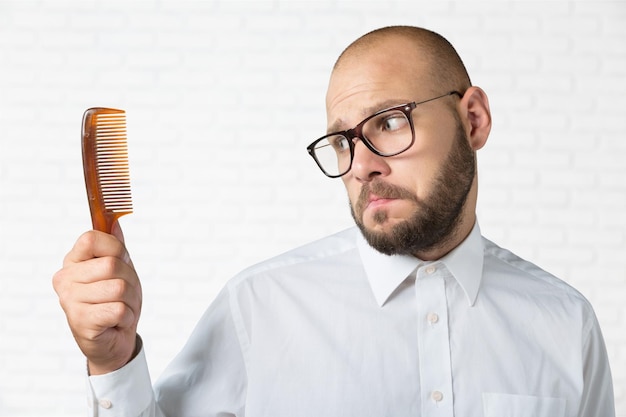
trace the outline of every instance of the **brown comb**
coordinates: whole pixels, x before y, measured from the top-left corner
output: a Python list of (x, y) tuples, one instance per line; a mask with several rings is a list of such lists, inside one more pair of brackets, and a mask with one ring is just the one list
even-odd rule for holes
[(82, 129), (82, 152), (84, 173), (93, 229), (109, 233), (114, 222), (123, 215), (132, 213), (132, 203), (129, 170), (125, 111), (107, 108), (90, 108), (83, 114)]

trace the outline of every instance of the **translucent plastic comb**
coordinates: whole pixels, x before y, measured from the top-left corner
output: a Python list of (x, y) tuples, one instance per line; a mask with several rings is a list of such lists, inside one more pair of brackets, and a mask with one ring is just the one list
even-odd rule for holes
[(84, 174), (93, 228), (110, 234), (114, 221), (123, 215), (132, 213), (132, 203), (129, 170), (125, 111), (107, 108), (90, 108), (83, 114), (82, 129), (82, 150)]

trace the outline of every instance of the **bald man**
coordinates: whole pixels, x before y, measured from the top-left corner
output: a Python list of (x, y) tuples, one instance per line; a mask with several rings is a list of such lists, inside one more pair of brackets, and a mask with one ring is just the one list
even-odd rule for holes
[(387, 27), (362, 36), (342, 53), (331, 74), (327, 99), (328, 132), (306, 148), (324, 174), (344, 181), (356, 226), (249, 268), (230, 280), (202, 317), (189, 340), (152, 389), (141, 339), (135, 334), (141, 306), (141, 288), (118, 228), (113, 236), (91, 231), (81, 236), (53, 280), (74, 336), (89, 362), (89, 402), (95, 416), (357, 416), (610, 417), (615, 415), (611, 377), (602, 335), (590, 303), (569, 285), (482, 237), (475, 215), (477, 194), (476, 151), (486, 143), (492, 119), (486, 93), (472, 84), (454, 48), (438, 34), (415, 27)]

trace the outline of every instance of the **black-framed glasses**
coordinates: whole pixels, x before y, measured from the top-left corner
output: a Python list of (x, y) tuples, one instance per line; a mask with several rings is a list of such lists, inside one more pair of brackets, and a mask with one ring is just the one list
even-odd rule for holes
[(361, 139), (368, 149), (377, 155), (385, 157), (395, 156), (407, 150), (413, 145), (415, 138), (414, 128), (411, 113), (418, 105), (452, 95), (463, 96), (459, 91), (452, 91), (445, 94), (429, 99), (418, 102), (413, 102), (381, 110), (368, 117), (351, 129), (330, 133), (314, 141), (306, 148), (324, 174), (332, 178), (341, 177), (350, 171), (354, 156), (355, 138)]

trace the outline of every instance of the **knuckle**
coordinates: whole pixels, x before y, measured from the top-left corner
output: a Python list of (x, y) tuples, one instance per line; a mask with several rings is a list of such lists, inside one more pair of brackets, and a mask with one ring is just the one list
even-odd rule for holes
[(68, 314), (68, 311), (70, 307), (73, 303), (72, 299), (68, 295), (68, 294), (64, 292), (60, 292), (58, 296), (59, 303), (63, 310)]
[(78, 248), (89, 248), (93, 247), (96, 243), (97, 238), (96, 235), (95, 231), (91, 230), (84, 233), (80, 236), (76, 242), (75, 246)]
[(68, 265), (71, 261), (71, 254), (72, 252), (70, 251), (65, 255), (63, 259), (62, 264), (64, 266)]
[(52, 277), (52, 285), (57, 294), (61, 291), (63, 286), (64, 286), (65, 280), (65, 275), (63, 270), (58, 270)]
[(117, 269), (117, 261), (115, 257), (107, 256), (108, 257), (103, 257), (98, 260), (100, 264), (101, 271), (104, 276), (111, 277), (115, 276)]
[(109, 282), (110, 289), (109, 287), (110, 294), (114, 300), (122, 300), (126, 292), (127, 288), (126, 282), (121, 279), (114, 279)]
[(124, 303), (120, 302), (113, 302), (115, 303), (110, 303), (109, 308), (109, 313), (114, 322), (119, 322), (123, 319), (126, 314), (126, 310), (127, 308)]
[(61, 306), (65, 309), (67, 305), (71, 304), (73, 300), (73, 294), (71, 290), (71, 283), (69, 278), (65, 271), (66, 270), (61, 270), (53, 275), (52, 280), (52, 284), (53, 288), (57, 295)]
[[(119, 317), (123, 317), (124, 304), (119, 302), (111, 302), (99, 305), (92, 309), (91, 310), (88, 316), (91, 324), (87, 327), (96, 333), (100, 333), (107, 328), (115, 327), (119, 321)], [(82, 318), (78, 318), (78, 320), (83, 320)]]

